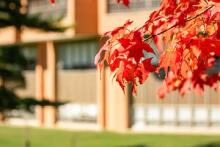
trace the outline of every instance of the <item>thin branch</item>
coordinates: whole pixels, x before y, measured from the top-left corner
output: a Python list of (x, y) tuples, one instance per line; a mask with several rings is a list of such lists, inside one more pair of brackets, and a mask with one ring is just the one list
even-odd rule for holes
[[(145, 41), (146, 41), (157, 36), (162, 34), (178, 26), (179, 25), (181, 24), (179, 23), (176, 24), (167, 29), (160, 32), (156, 34), (152, 35), (144, 40)], [(188, 19), (184, 21), (187, 22), (188, 22), (195, 19), (203, 14), (215, 6), (213, 5), (212, 5), (206, 9), (202, 12), (198, 14), (193, 17), (192, 17)]]

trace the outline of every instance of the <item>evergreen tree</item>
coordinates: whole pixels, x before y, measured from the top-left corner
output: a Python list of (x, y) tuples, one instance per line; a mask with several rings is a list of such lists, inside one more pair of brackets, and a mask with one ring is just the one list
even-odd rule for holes
[(34, 28), (46, 31), (64, 31), (65, 29), (64, 27), (60, 27), (57, 20), (48, 20), (42, 19), (41, 14), (36, 14), (32, 15), (28, 13), (28, 5), (26, 5), (22, 4), (22, 0), (1, 0), (0, 3), (0, 28), (4, 27), (13, 26), (19, 31), (25, 26), (25, 27)]
[[(18, 109), (22, 108), (30, 111), (30, 107), (35, 105), (39, 105), (43, 106), (48, 105), (58, 106), (62, 103), (53, 103), (46, 100), (39, 101), (34, 98), (21, 99), (15, 92), (15, 89), (25, 86), (25, 79), (22, 72), (27, 63), (27, 62), (21, 50), (22, 46), (20, 45), (15, 45), (11, 46), (0, 47), (0, 111), (1, 115), (4, 115), (4, 112), (14, 109)], [(46, 31), (56, 31), (56, 32), (65, 30), (65, 28), (59, 27), (55, 21), (48, 20), (42, 19), (40, 15), (30, 15), (27, 10), (29, 6), (22, 5), (22, 0), (0, 0), (0, 28), (2, 28), (10, 26), (14, 26), (18, 32), (21, 32), (22, 27), (26, 27), (38, 29)], [(18, 38), (17, 42), (21, 41)]]

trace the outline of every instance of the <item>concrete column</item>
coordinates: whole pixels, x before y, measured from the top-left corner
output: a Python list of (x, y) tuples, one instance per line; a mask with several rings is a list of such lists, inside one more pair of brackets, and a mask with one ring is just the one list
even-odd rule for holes
[(105, 85), (106, 84), (105, 79), (105, 69), (102, 69), (102, 71), (96, 71), (98, 72), (97, 76), (98, 86), (97, 90), (99, 91), (97, 91), (98, 97), (97, 95), (98, 108), (98, 112), (97, 121), (99, 125), (102, 128), (100, 129), (105, 129), (106, 127), (106, 102)]
[(220, 105), (220, 84), (218, 82), (216, 93), (215, 92), (216, 95), (215, 96), (217, 97), (215, 101), (213, 102), (216, 104)]
[(125, 104), (124, 111), (124, 129), (126, 130), (130, 128), (131, 128), (132, 122), (132, 114), (131, 116), (132, 112), (131, 114), (132, 110), (133, 98), (132, 91), (131, 91), (132, 89), (130, 84), (128, 84), (125, 90), (124, 101), (124, 106)]
[(21, 30), (17, 30), (15, 27), (15, 39), (14, 37), (15, 43), (20, 42), (21, 42), (21, 37), (22, 33)]
[[(57, 101), (57, 80), (56, 63), (56, 51), (53, 42), (47, 42), (46, 45), (46, 58), (47, 68), (44, 74), (45, 78), (44, 83), (45, 81), (45, 99), (46, 99), (53, 102)], [(55, 125), (57, 120), (57, 113), (56, 108), (50, 106), (46, 106), (44, 109), (44, 116), (45, 126), (50, 126), (48, 127)]]
[[(46, 45), (45, 43), (41, 43), (38, 45), (37, 54), (37, 62), (35, 71), (36, 73), (36, 98), (39, 100), (43, 100), (44, 98), (44, 71), (46, 67)], [(36, 111), (37, 119), (40, 125), (43, 125), (44, 123), (44, 114), (43, 107), (38, 106), (36, 109)]]
[(127, 86), (125, 91), (124, 93), (120, 87), (119, 87), (118, 83), (115, 82), (115, 80), (112, 80), (109, 72), (106, 73), (108, 73), (106, 77), (106, 82), (105, 87), (106, 85), (105, 91), (106, 89), (105, 103), (106, 111), (105, 118), (106, 124), (105, 128), (110, 131), (124, 131), (128, 130), (131, 126), (131, 111), (132, 97), (130, 89), (130, 86)]

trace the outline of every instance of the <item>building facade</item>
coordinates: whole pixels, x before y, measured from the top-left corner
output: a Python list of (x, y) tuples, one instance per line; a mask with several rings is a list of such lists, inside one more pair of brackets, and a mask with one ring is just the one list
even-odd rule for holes
[[(20, 41), (25, 44), (24, 53), (30, 62), (25, 73), (27, 84), (26, 88), (18, 91), (19, 94), (25, 96), (35, 96), (39, 99), (47, 99), (53, 101), (67, 101), (69, 103), (58, 110), (50, 107), (39, 107), (36, 111), (36, 118), (41, 125), (50, 126), (54, 126), (57, 121), (76, 121), (81, 122), (83, 121), (96, 123), (100, 128), (117, 131), (126, 130), (130, 128), (139, 129), (152, 125), (179, 126), (211, 126), (220, 125), (220, 91), (215, 92), (207, 88), (203, 97), (191, 93), (182, 98), (176, 93), (171, 93), (163, 101), (156, 97), (156, 90), (162, 82), (153, 74), (145, 84), (139, 87), (137, 96), (132, 96), (128, 86), (126, 91), (122, 92), (121, 88), (111, 78), (108, 68), (100, 72), (97, 71), (93, 63), (95, 55), (100, 47), (99, 36), (105, 32), (123, 24), (128, 19), (134, 20), (134, 28), (144, 24), (150, 12), (159, 6), (160, 0), (132, 0), (129, 9), (122, 5), (118, 5), (115, 0), (57, 0), (57, 5), (51, 6), (47, 0), (24, 0), (32, 14), (41, 13), (44, 18), (58, 18), (63, 17), (61, 24), (68, 27), (67, 31), (60, 33), (44, 32), (32, 29), (24, 28), (20, 34)], [(17, 42), (16, 36), (16, 30), (11, 27), (0, 30), (0, 44), (12, 44)]]

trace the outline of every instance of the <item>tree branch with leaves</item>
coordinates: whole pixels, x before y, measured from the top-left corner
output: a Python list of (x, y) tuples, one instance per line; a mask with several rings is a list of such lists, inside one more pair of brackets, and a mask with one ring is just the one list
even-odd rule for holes
[[(158, 94), (161, 98), (165, 97), (166, 93), (176, 90), (182, 95), (190, 91), (195, 91), (200, 94), (202, 94), (206, 85), (215, 89), (217, 88), (217, 83), (220, 79), (219, 71), (212, 72), (208, 72), (214, 67), (216, 62), (220, 55), (220, 0), (162, 0), (159, 9), (151, 13), (148, 20), (140, 27), (136, 29), (129, 29), (133, 22), (129, 20), (123, 25), (109, 32), (105, 33), (103, 37), (108, 38), (108, 39), (96, 56), (95, 61), (99, 69), (103, 69), (104, 62), (108, 64), (111, 72), (123, 90), (128, 83), (132, 84), (132, 93), (136, 93), (137, 89), (137, 85), (142, 84), (146, 81), (150, 73), (157, 73), (160, 77), (160, 71), (163, 70), (166, 74), (162, 86), (158, 89)], [(129, 7), (129, 0), (117, 0), (118, 3), (122, 2)]]

